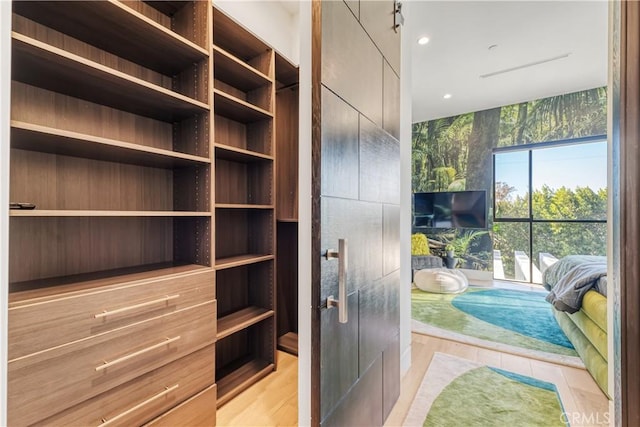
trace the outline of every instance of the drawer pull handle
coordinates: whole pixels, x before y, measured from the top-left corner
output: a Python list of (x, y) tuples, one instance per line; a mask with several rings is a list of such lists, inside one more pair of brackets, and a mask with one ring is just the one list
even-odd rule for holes
[(95, 368), (95, 371), (100, 371), (115, 365), (136, 357), (145, 353), (167, 345), (176, 341), (180, 340), (181, 336), (177, 336), (172, 338), (167, 338), (161, 342), (127, 355), (114, 360), (109, 362), (105, 361), (104, 364), (100, 365)]
[(121, 308), (113, 310), (108, 311), (106, 310), (100, 313), (94, 315), (94, 318), (101, 318), (106, 317), (112, 315), (118, 314), (132, 310), (170, 301), (179, 298), (181, 294), (176, 294), (172, 295), (168, 295), (162, 298)]
[(165, 390), (153, 396), (121, 413), (114, 417), (108, 420), (102, 419), (101, 427), (107, 426), (113, 423), (135, 411), (144, 406), (168, 394), (178, 388), (180, 384), (176, 384), (170, 387), (165, 387)]

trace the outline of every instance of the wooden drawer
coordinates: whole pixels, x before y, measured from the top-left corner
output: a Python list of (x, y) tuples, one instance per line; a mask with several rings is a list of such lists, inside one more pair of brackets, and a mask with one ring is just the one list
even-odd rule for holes
[[(191, 397), (210, 387), (214, 381), (215, 346), (209, 346), (198, 351), (77, 405), (37, 424), (51, 426), (127, 426), (140, 425), (151, 420), (177, 405), (179, 408), (191, 401)], [(172, 425), (191, 425), (186, 417), (175, 421)], [(202, 403), (215, 411), (215, 394), (212, 401)], [(187, 415), (196, 416), (195, 412)], [(186, 400), (185, 404), (179, 404)]]
[(8, 418), (10, 425), (28, 425), (48, 417), (182, 357), (198, 349), (215, 342), (216, 330), (216, 305), (214, 300), (189, 308), (180, 310), (122, 328), (35, 354), (10, 361), (8, 365)]
[(63, 293), (54, 298), (34, 298), (11, 303), (9, 309), (9, 349), (9, 360), (15, 359), (61, 345), (170, 313), (215, 298), (215, 273), (208, 268), (186, 274), (161, 276), (103, 288)]
[(167, 427), (186, 426), (193, 427), (216, 426), (216, 386), (215, 384), (210, 387), (145, 425), (145, 427)]

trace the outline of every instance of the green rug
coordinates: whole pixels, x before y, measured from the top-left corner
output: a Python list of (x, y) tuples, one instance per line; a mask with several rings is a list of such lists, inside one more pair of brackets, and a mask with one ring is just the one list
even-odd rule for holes
[(530, 426), (561, 427), (567, 426), (564, 410), (556, 386), (550, 383), (526, 376), (480, 364), (442, 353), (435, 353), (414, 400), (404, 421), (403, 426), (468, 427), (509, 427), (513, 426), (526, 427)]
[(440, 294), (424, 292), (417, 289), (412, 290), (412, 328), (414, 332), (426, 334), (534, 358), (577, 367), (585, 367), (554, 318), (550, 306), (544, 299), (544, 293), (537, 292), (490, 288), (469, 288), (464, 294)]

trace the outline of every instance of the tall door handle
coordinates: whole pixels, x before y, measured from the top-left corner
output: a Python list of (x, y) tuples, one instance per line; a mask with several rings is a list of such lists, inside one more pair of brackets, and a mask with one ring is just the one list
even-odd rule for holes
[(338, 251), (331, 249), (327, 250), (326, 258), (329, 259), (337, 258), (339, 262), (338, 271), (338, 279), (339, 291), (338, 299), (335, 299), (333, 295), (328, 296), (327, 301), (327, 308), (337, 307), (338, 309), (339, 323), (348, 323), (347, 280), (348, 256), (348, 250), (347, 239), (339, 239), (339, 247)]

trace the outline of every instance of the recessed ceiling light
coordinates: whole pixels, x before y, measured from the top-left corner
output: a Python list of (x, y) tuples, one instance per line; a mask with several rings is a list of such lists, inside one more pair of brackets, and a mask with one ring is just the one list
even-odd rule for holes
[(425, 45), (429, 42), (429, 38), (425, 36), (421, 36), (417, 41), (419, 45)]
[(453, 96), (452, 95), (448, 93), (444, 95), (443, 98), (445, 99), (449, 99)]

